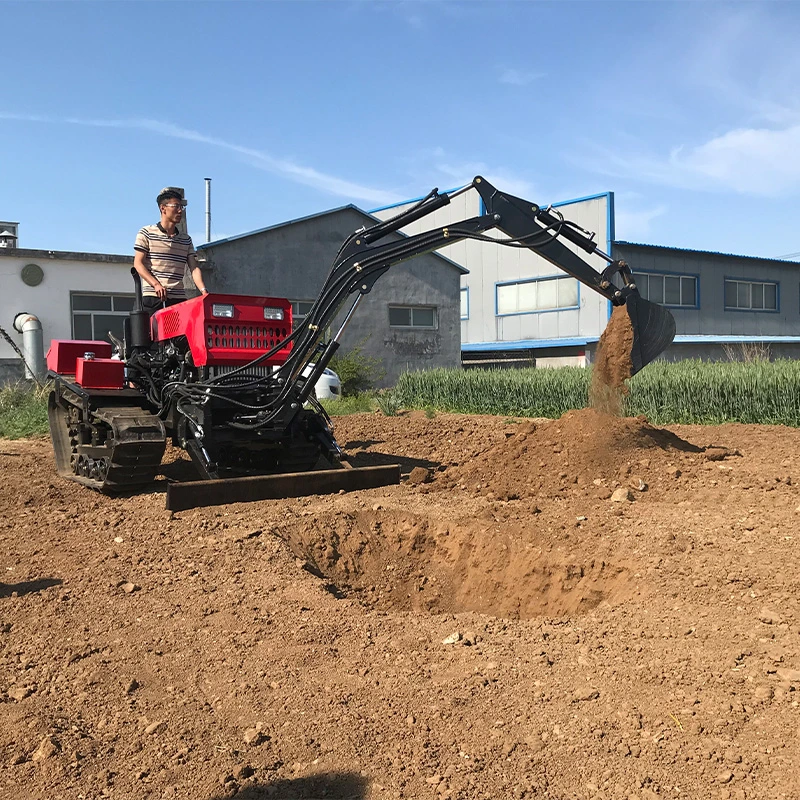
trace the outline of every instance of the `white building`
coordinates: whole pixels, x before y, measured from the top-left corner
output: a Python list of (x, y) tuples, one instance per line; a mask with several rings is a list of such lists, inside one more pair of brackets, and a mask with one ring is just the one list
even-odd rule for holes
[[(585, 286), (530, 250), (503, 246), (468, 239), (438, 251), (469, 270), (461, 279), (461, 324), (462, 356), (465, 365), (490, 363), (555, 365), (566, 364), (585, 365), (588, 350), (597, 342), (609, 319), (611, 306), (605, 297)], [(594, 240), (602, 252), (610, 253), (613, 239), (613, 193), (603, 193), (553, 205), (554, 209), (584, 229), (596, 233)], [(480, 196), (474, 188), (455, 197), (449, 205), (403, 229), (405, 233), (412, 234), (465, 220), (486, 213)], [(416, 200), (372, 211), (381, 220), (393, 217)], [(588, 254), (565, 242), (600, 273), (608, 263), (598, 256)]]
[(106, 339), (109, 330), (121, 336), (123, 319), (131, 309), (133, 301), (132, 256), (113, 255), (17, 248), (0, 248), (0, 372), (0, 383), (23, 377), (23, 366), (18, 354), (1, 333), (5, 333), (21, 351), (23, 336), (12, 328), (15, 316), (23, 311), (29, 313), (41, 320), (46, 351), (52, 339)]
[[(642, 296), (667, 307), (676, 319), (676, 338), (662, 356), (666, 359), (698, 358), (727, 361), (740, 348), (758, 346), (771, 357), (800, 358), (800, 273), (797, 262), (691, 250), (615, 240), (613, 192), (552, 204), (567, 219), (595, 235), (594, 240), (601, 251), (628, 263)], [(610, 302), (529, 250), (497, 246), (486, 242), (465, 240), (438, 251), (469, 271), (461, 277), (461, 316), (462, 362), (465, 366), (585, 365), (589, 363), (612, 311)], [(403, 229), (407, 235), (455, 223), (486, 213), (475, 188), (455, 197), (449, 205)], [(416, 200), (372, 211), (376, 217), (387, 220)], [(564, 242), (600, 273), (608, 263), (602, 257), (588, 255)]]

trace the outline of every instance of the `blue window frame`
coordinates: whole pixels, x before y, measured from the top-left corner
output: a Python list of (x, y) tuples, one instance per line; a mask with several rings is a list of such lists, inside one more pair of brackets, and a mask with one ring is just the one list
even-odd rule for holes
[(734, 278), (724, 278), (724, 310), (770, 312), (779, 312), (779, 282), (753, 281)]
[(642, 298), (665, 306), (689, 308), (699, 308), (699, 275), (664, 272), (637, 272), (633, 272), (633, 277)]

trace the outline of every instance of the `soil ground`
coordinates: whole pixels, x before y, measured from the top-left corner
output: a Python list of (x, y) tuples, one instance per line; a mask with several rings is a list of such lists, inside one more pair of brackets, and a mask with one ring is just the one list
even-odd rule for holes
[(394, 418), (368, 414), (336, 419), (337, 437), (357, 466), (400, 461), (402, 484), (369, 491), (165, 512), (165, 483), (182, 465), (168, 464), (152, 491), (120, 499), (103, 496), (56, 477), (48, 440), (0, 441), (0, 797), (14, 800), (336, 798), (358, 799), (595, 798), (800, 798), (800, 579), (797, 522), (800, 517), (800, 430), (745, 426), (652, 428), (644, 419), (621, 419), (583, 410), (549, 422), (411, 412)]

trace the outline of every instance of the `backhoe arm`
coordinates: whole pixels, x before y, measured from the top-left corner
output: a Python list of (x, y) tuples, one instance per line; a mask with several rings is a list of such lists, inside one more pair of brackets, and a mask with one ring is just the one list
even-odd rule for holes
[[(666, 310), (639, 297), (628, 265), (623, 261), (616, 261), (599, 249), (591, 234), (565, 219), (552, 209), (544, 209), (526, 200), (502, 192), (478, 175), (469, 186), (443, 195), (435, 189), (419, 203), (395, 217), (352, 234), (342, 247), (319, 297), (307, 318), (308, 328), (296, 342), (287, 368), (295, 375), (300, 374), (309, 361), (321, 334), (331, 323), (350, 294), (359, 293), (348, 319), (362, 295), (369, 292), (378, 278), (395, 264), (468, 238), (483, 240), (499, 246), (525, 247), (617, 305), (628, 305), (634, 331), (633, 372), (637, 371), (658, 355), (671, 343), (675, 329), (673, 316)], [(473, 187), (479, 192), (487, 211), (483, 215), (409, 236), (397, 241), (380, 243), (386, 236), (448, 204), (453, 198)], [(598, 271), (563, 241), (572, 243), (587, 253), (596, 255), (607, 262), (606, 269)], [(316, 363), (326, 365), (335, 351), (343, 326)], [(507, 239), (490, 238), (484, 234), (495, 229), (507, 234)], [(611, 280), (616, 273), (621, 277), (622, 286), (616, 286)]]
[[(564, 218), (556, 211), (499, 191), (479, 175), (467, 187), (442, 195), (435, 189), (415, 205), (392, 218), (355, 232), (343, 244), (316, 300), (302, 323), (291, 335), (293, 345), (291, 354), (270, 380), (272, 387), (270, 400), (260, 409), (256, 419), (241, 423), (248, 427), (280, 427), (287, 424), (310, 398), (314, 384), (337, 350), (342, 333), (361, 299), (387, 270), (398, 263), (466, 239), (475, 239), (498, 245), (529, 249), (615, 304), (627, 306), (633, 331), (632, 375), (656, 357), (672, 342), (675, 331), (674, 319), (667, 309), (640, 298), (627, 263), (613, 259), (599, 249), (590, 233)], [(483, 199), (485, 214), (387, 242), (386, 237), (413, 222), (431, 214), (474, 187)], [(323, 338), (351, 294), (356, 296), (337, 333), (327, 342)], [(563, 242), (568, 242), (589, 254), (596, 255), (607, 262), (606, 268), (598, 272), (584, 257)], [(272, 355), (272, 351), (235, 372), (241, 373)], [(509, 238), (488, 237), (487, 232), (498, 229)], [(220, 388), (232, 378), (230, 374), (214, 381)], [(611, 280), (618, 273), (623, 286), (616, 286)], [(309, 376), (307, 369), (312, 362), (314, 366)]]
[[(625, 262), (616, 261), (599, 249), (591, 234), (579, 228), (550, 209), (544, 209), (523, 199), (501, 192), (480, 176), (474, 179), (473, 185), (481, 196), (488, 214), (494, 215), (497, 228), (521, 244), (535, 252), (585, 285), (605, 296), (616, 305), (623, 305), (633, 283), (631, 273)], [(578, 254), (559, 240), (564, 239), (576, 245), (589, 254), (595, 254), (607, 261), (609, 266), (601, 272), (597, 271)], [(611, 277), (618, 272), (623, 280), (623, 286), (620, 290), (611, 283)]]

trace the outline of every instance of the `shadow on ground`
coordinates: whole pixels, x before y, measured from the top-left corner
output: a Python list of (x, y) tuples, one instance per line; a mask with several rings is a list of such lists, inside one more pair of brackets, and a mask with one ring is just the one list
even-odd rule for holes
[(232, 797), (238, 800), (362, 800), (366, 797), (367, 781), (362, 775), (355, 773), (333, 773), (315, 775), (292, 779), (279, 780), (268, 784), (249, 785), (237, 790), (235, 785), (230, 785), (230, 791), (225, 791), (210, 800), (227, 800)]
[(62, 580), (55, 578), (42, 578), (31, 581), (27, 581), (13, 584), (0, 583), (0, 597), (11, 597), (12, 595), (21, 596), (31, 593), (41, 591), (48, 588), (62, 584)]
[(348, 460), (353, 467), (359, 467), (380, 466), (394, 464), (398, 464), (402, 475), (407, 475), (416, 467), (423, 467), (432, 470), (436, 470), (440, 467), (440, 463), (424, 459), (412, 458), (397, 455), (371, 451), (367, 452), (363, 451), (348, 456)]
[(184, 482), (201, 480), (201, 477), (197, 469), (191, 461), (187, 459), (177, 459), (171, 462), (161, 464), (160, 473), (167, 481)]

